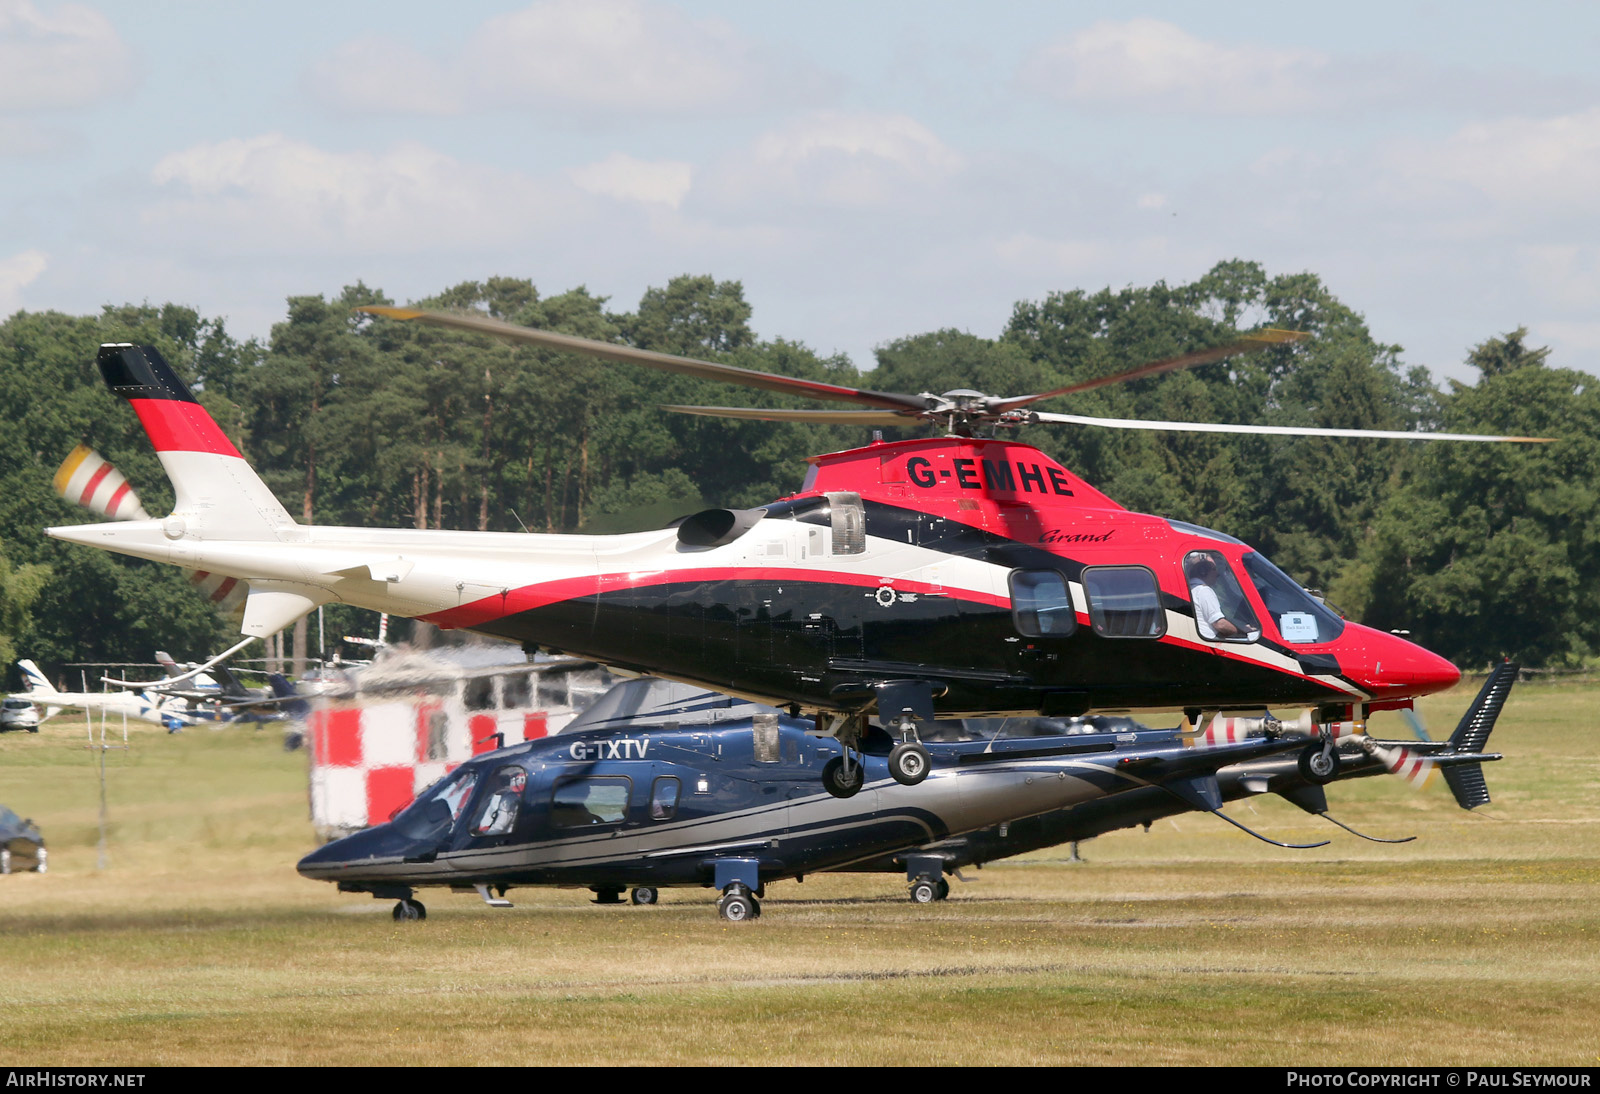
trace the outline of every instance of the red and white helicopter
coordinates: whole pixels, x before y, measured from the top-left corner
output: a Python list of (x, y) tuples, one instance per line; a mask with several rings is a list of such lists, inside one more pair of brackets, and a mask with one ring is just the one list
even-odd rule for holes
[(1242, 541), (1201, 527), (1126, 510), (1033, 446), (978, 432), (1043, 422), (1120, 428), (1474, 441), (1530, 441), (1538, 438), (1119, 420), (1035, 411), (1032, 405), (1111, 383), (1182, 369), (1301, 337), (1268, 330), (1233, 343), (1035, 395), (999, 398), (968, 390), (913, 395), (862, 390), (523, 328), (484, 317), (373, 306), (365, 311), (732, 383), (865, 407), (816, 411), (673, 406), (673, 410), (727, 417), (904, 426), (924, 420), (944, 425), (949, 434), (814, 456), (800, 491), (756, 510), (707, 509), (663, 530), (600, 536), (307, 526), (296, 523), (156, 351), (124, 343), (102, 346), (97, 362), (110, 389), (133, 405), (176, 491), (168, 517), (49, 529), (56, 538), (236, 579), (248, 587), (241, 632), (265, 637), (332, 600), (474, 631), (808, 712), (845, 746), (823, 778), (839, 797), (859, 789), (862, 767), (851, 760), (874, 716), (895, 739), (889, 770), (900, 783), (918, 784), (930, 768), (916, 726), (937, 716), (1184, 709), (1200, 734), (1216, 712), (1295, 707), (1313, 712), (1294, 724), (1262, 719), (1269, 730), (1310, 727), (1303, 763), (1319, 779), (1337, 771), (1335, 737), (1376, 709), (1408, 707), (1412, 698), (1452, 687), (1460, 677), (1453, 664), (1402, 638), (1343, 620)]

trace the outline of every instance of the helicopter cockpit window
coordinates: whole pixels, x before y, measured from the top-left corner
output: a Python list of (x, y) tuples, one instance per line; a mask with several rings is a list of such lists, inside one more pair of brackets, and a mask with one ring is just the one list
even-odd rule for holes
[(1208, 550), (1189, 551), (1184, 557), (1183, 564), (1195, 611), (1196, 626), (1201, 637), (1214, 641), (1253, 642), (1260, 636), (1260, 625), (1227, 559), (1220, 552)]
[(1077, 621), (1071, 597), (1062, 574), (1054, 570), (1016, 570), (1009, 575), (1015, 625), (1018, 633), (1025, 636), (1064, 637), (1076, 631)]
[(1135, 566), (1088, 567), (1082, 573), (1092, 626), (1096, 633), (1104, 637), (1155, 638), (1165, 633), (1165, 616), (1161, 606), (1158, 586), (1154, 575), (1148, 568)]
[(670, 821), (675, 815), (681, 788), (680, 780), (673, 776), (659, 776), (653, 782), (649, 807), (649, 816), (652, 821)]
[(1244, 555), (1242, 561), (1247, 574), (1254, 584), (1268, 612), (1276, 623), (1283, 641), (1292, 644), (1317, 644), (1330, 642), (1340, 637), (1345, 622), (1336, 614), (1314, 598), (1278, 568), (1257, 552)]
[(511, 832), (517, 816), (522, 795), (526, 788), (527, 776), (523, 768), (516, 766), (507, 766), (499, 769), (491, 776), (486, 797), (472, 828), (472, 835), (482, 836), (505, 835)]
[(426, 790), (412, 803), (395, 816), (393, 823), (408, 838), (422, 840), (440, 837), (448, 831), (459, 817), (471, 797), (478, 778), (478, 767), (460, 770), (442, 779)]
[(553, 790), (550, 818), (553, 827), (581, 827), (619, 822), (625, 818), (631, 787), (631, 779), (619, 777), (582, 777), (561, 782)]

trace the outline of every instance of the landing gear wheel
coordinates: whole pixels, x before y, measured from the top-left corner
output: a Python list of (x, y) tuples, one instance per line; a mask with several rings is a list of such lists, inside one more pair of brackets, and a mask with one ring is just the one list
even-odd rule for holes
[(398, 922), (413, 921), (420, 921), (426, 919), (426, 910), (424, 905), (419, 901), (411, 899), (402, 899), (395, 904), (392, 914), (393, 919)]
[(822, 781), (827, 792), (836, 798), (848, 798), (853, 796), (864, 786), (864, 765), (859, 761), (851, 763), (847, 774), (843, 757), (834, 757), (825, 764), (822, 771)]
[(622, 903), (621, 898), (621, 889), (617, 887), (591, 887), (591, 891), (595, 893), (594, 904), (609, 905)]
[(910, 898), (912, 902), (919, 904), (927, 904), (939, 899), (936, 882), (926, 879), (922, 879), (913, 883), (910, 888)]
[(630, 893), (631, 903), (636, 906), (644, 906), (655, 905), (658, 901), (658, 893), (656, 889), (649, 887), (634, 887)]
[(733, 892), (724, 896), (718, 903), (718, 912), (723, 919), (735, 923), (742, 922), (756, 918), (759, 914), (758, 907), (753, 897), (741, 892)]
[(899, 743), (891, 750), (888, 761), (889, 770), (892, 777), (902, 785), (913, 786), (923, 781), (928, 775), (931, 765), (931, 758), (925, 747), (915, 741)]
[(27, 727), (27, 732), (36, 734), (39, 733), (39, 727), (36, 725)]
[(1298, 768), (1300, 773), (1307, 781), (1317, 785), (1323, 785), (1332, 781), (1337, 777), (1340, 767), (1340, 761), (1337, 753), (1327, 749), (1321, 744), (1314, 744), (1309, 746), (1300, 753), (1298, 760)]
[(936, 891), (935, 895), (935, 899), (941, 901), (947, 899), (950, 892), (950, 886), (947, 880), (940, 878), (937, 882), (935, 887)]

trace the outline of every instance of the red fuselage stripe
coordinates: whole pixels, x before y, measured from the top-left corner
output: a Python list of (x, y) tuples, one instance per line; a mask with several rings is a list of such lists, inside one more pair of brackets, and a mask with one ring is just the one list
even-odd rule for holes
[(131, 403), (157, 452), (184, 451), (211, 453), (242, 458), (238, 451), (206, 412), (197, 403), (174, 400), (130, 399)]

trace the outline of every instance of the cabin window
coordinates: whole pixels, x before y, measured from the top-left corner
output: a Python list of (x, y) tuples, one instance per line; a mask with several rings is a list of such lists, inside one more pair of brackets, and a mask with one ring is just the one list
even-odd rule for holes
[(1093, 628), (1100, 636), (1115, 638), (1156, 638), (1165, 633), (1165, 620), (1155, 575), (1148, 568), (1135, 566), (1108, 566), (1084, 569), (1082, 578)]
[(569, 700), (569, 689), (565, 675), (540, 675), (537, 690), (537, 706), (541, 709), (550, 709), (568, 706)]
[(529, 677), (523, 673), (515, 673), (502, 676), (503, 701), (502, 707), (509, 709), (526, 707), (530, 705), (531, 689)]
[(666, 821), (674, 819), (681, 789), (680, 779), (672, 776), (660, 776), (655, 779), (652, 786), (649, 808), (649, 818), (653, 821)]
[(1185, 574), (1194, 607), (1197, 630), (1201, 637), (1210, 641), (1253, 642), (1260, 636), (1260, 625), (1228, 561), (1220, 552), (1212, 550), (1196, 550), (1186, 553), (1183, 562)]
[(1077, 620), (1069, 590), (1062, 574), (1055, 570), (1015, 570), (1009, 576), (1015, 626), (1019, 634), (1038, 637), (1060, 637), (1072, 634), (1076, 630)]
[(489, 780), (484, 801), (472, 829), (472, 835), (483, 836), (505, 835), (510, 833), (515, 823), (523, 793), (526, 788), (527, 778), (526, 772), (519, 766), (507, 766), (497, 770)]
[(1275, 623), (1284, 642), (1292, 644), (1319, 644), (1334, 641), (1342, 632), (1345, 623), (1339, 616), (1313, 597), (1279, 569), (1258, 553), (1252, 552), (1243, 556), (1243, 566), (1262, 599), (1267, 611)]
[(445, 711), (435, 708), (428, 711), (426, 717), (427, 740), (426, 745), (426, 759), (430, 761), (448, 760), (448, 749), (447, 736), (449, 725), (449, 719)]
[(631, 780), (626, 777), (583, 777), (561, 781), (552, 792), (550, 823), (556, 827), (582, 827), (619, 822), (625, 818), (631, 787)]
[(463, 704), (467, 710), (484, 710), (494, 707), (494, 679), (491, 675), (467, 679), (463, 694)]

